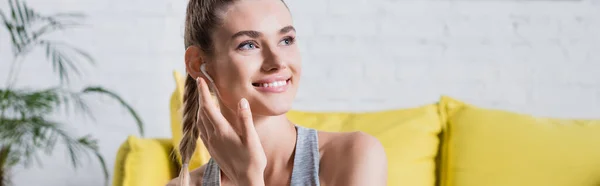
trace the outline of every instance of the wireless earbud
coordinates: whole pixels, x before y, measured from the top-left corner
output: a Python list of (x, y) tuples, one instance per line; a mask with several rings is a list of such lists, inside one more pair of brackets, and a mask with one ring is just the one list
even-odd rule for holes
[(207, 63), (203, 63), (200, 68), (200, 70), (209, 81), (210, 82), (209, 87), (212, 85), (214, 91), (216, 92), (217, 96), (221, 96), (219, 94), (218, 88), (217, 90), (216, 85), (214, 82), (214, 81), (208, 73), (207, 73), (205, 68), (206, 64)]
[(206, 64), (207, 63), (205, 63), (201, 65), (200, 69), (202, 73), (203, 73), (206, 78), (208, 78), (209, 81), (214, 84), (214, 81), (213, 80), (208, 73), (207, 73), (205, 68)]

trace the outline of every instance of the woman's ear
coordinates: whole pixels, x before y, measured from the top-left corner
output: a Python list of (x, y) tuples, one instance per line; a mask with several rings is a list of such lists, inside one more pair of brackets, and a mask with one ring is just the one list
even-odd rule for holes
[(186, 71), (192, 78), (196, 79), (197, 77), (201, 77), (202, 74), (200, 69), (201, 65), (205, 63), (205, 56), (203, 52), (199, 47), (195, 46), (191, 46), (186, 49), (184, 59), (185, 61)]

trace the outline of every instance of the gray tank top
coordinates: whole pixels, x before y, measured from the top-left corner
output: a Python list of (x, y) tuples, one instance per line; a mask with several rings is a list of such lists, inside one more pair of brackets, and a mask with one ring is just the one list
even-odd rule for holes
[[(319, 186), (319, 164), (320, 158), (318, 146), (318, 136), (316, 130), (300, 126), (296, 126), (297, 132), (297, 136), (291, 181), (290, 186)], [(220, 169), (217, 163), (211, 158), (207, 164), (203, 177), (202, 186), (220, 186)]]

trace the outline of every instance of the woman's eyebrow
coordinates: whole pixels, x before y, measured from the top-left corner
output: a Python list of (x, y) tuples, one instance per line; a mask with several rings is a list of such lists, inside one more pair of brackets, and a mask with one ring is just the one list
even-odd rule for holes
[(296, 30), (293, 26), (289, 25), (291, 26), (282, 27), (284, 28), (280, 29), (280, 34), (284, 34), (290, 32), (290, 31), (294, 31), (295, 32)]
[[(240, 31), (232, 35), (231, 39), (234, 39), (241, 36), (247, 36), (253, 38), (257, 38), (262, 36), (262, 33), (257, 31), (251, 30), (243, 30), (245, 31)], [(294, 31), (295, 33), (296, 29), (294, 27), (290, 25), (291, 26), (286, 26), (281, 29), (280, 29), (279, 33), (281, 34), (285, 34), (289, 32)]]
[(253, 38), (257, 38), (263, 35), (261, 34), (263, 33), (261, 33), (257, 31), (249, 30), (245, 30), (247, 31), (240, 31), (234, 34), (233, 34), (231, 38), (234, 39), (238, 37), (246, 35), (247, 36)]

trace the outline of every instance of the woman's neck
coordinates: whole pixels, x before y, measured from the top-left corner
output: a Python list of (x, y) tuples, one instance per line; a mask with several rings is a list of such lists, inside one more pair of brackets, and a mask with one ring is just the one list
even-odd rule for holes
[[(283, 173), (291, 172), (293, 165), (294, 151), (295, 149), (297, 132), (294, 124), (289, 121), (285, 115), (273, 116), (263, 116), (253, 115), (253, 119), (254, 125), (267, 159), (267, 167), (265, 171), (265, 178), (269, 178), (276, 175)], [(241, 127), (238, 119), (237, 112), (222, 106), (221, 112), (231, 124), (234, 129), (239, 131)]]

